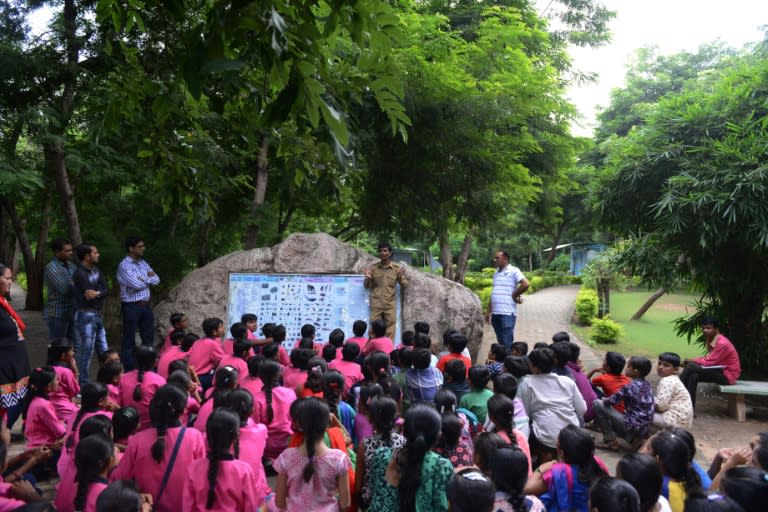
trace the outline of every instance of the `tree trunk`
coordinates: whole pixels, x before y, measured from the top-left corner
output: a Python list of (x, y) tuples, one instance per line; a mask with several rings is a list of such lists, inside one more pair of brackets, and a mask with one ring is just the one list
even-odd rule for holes
[(13, 226), (8, 214), (4, 215), (0, 215), (0, 262), (12, 268), (16, 258), (16, 238)]
[[(67, 64), (67, 75), (64, 81), (58, 115), (57, 125), (52, 131), (63, 139), (72, 112), (79, 71), (78, 63), (79, 57), (79, 51), (82, 45), (78, 38), (77, 31), (77, 8), (74, 0), (65, 0), (64, 4), (62, 22), (64, 33)], [(79, 245), (82, 241), (79, 219), (75, 200), (74, 191), (65, 163), (65, 154), (61, 140), (47, 143), (44, 147), (45, 160), (54, 177), (68, 231), (68, 237), (74, 246)]]
[(197, 267), (200, 268), (206, 265), (209, 261), (209, 246), (210, 232), (213, 225), (213, 221), (209, 219), (202, 227), (200, 234), (198, 246)]
[(640, 320), (642, 317), (650, 308), (656, 301), (668, 292), (668, 290), (662, 287), (652, 294), (639, 309), (635, 312), (631, 318), (631, 320)]
[(250, 217), (244, 241), (244, 250), (256, 249), (258, 243), (259, 227), (259, 223), (257, 219), (259, 211), (264, 204), (265, 200), (268, 182), (268, 159), (269, 139), (264, 135), (256, 165), (256, 179), (254, 195), (251, 203), (250, 212)]
[(277, 231), (275, 239), (275, 244), (280, 243), (283, 239), (286, 231), (291, 221), (293, 214), (295, 213), (296, 207), (295, 205), (291, 205), (288, 209), (286, 213), (278, 222)]
[(473, 239), (471, 232), (466, 234), (460, 252), (457, 265), (456, 274), (454, 277), (454, 281), (463, 284), (465, 276), (467, 271), (468, 261), (472, 245)]
[(442, 274), (445, 279), (452, 279), (453, 272), (452, 255), (447, 229), (441, 229), (439, 234), (440, 258), (441, 263), (443, 266), (443, 270)]
[[(8, 198), (1, 198), (2, 205), (11, 220), (20, 248), (28, 280), (27, 301), (24, 308), (35, 310), (42, 310), (42, 269), (36, 269), (36, 262), (28, 236), (23, 222), (19, 216), (14, 202)], [(35, 295), (39, 295), (39, 299), (35, 299)]]
[(564, 231), (565, 223), (561, 222), (557, 227), (550, 250), (548, 254), (545, 263), (541, 266), (545, 267), (555, 258), (556, 254), (556, 249), (560, 242), (562, 235)]

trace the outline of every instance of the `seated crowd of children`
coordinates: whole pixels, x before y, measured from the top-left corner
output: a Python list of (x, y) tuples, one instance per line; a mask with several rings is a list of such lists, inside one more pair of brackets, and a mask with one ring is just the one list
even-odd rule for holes
[[(444, 332), (439, 353), (425, 322), (417, 322), (396, 349), (381, 320), (368, 325), (358, 320), (349, 339), (341, 329), (332, 330), (326, 344), (316, 341), (314, 326), (306, 325), (290, 355), (283, 346), (287, 333), (282, 325), (265, 324), (258, 338), (256, 316), (248, 314), (231, 326), (228, 340), (222, 320), (210, 317), (202, 323), (204, 338), (189, 332), (183, 314), (171, 317), (174, 328), (159, 347), (139, 346), (134, 353), (138, 369), (125, 373), (116, 351), (104, 352), (96, 381), (78, 385), (71, 342), (62, 338), (50, 342), (47, 365), (33, 370), (23, 411), (26, 452), (6, 461), (11, 436), (3, 424), (0, 434), (0, 510), (57, 510), (61, 512), (333, 511), (356, 512), (523, 511), (636, 512), (759, 511), (768, 500), (768, 433), (757, 435), (746, 448), (721, 450), (707, 472), (694, 461), (696, 445), (688, 429), (694, 417), (690, 397), (677, 375), (681, 358), (669, 351), (658, 356), (659, 383), (655, 393), (646, 378), (653, 366), (647, 358), (607, 352), (602, 367), (584, 374), (578, 346), (563, 332), (553, 335), (553, 344), (539, 343), (529, 352), (527, 343), (493, 344), (483, 364), (472, 364), (465, 335), (452, 329)], [(43, 503), (35, 483), (59, 475), (54, 504)], [(613, 470), (595, 455), (595, 447), (628, 452)], [(589, 429), (603, 433), (597, 445)]]

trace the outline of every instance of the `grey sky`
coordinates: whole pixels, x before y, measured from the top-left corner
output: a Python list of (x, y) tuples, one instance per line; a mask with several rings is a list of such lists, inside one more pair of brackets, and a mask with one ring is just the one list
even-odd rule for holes
[[(575, 134), (587, 136), (591, 135), (597, 105), (606, 106), (609, 102), (611, 89), (623, 85), (626, 66), (632, 59), (635, 49), (647, 46), (657, 46), (662, 54), (672, 54), (682, 50), (696, 50), (700, 45), (719, 39), (734, 47), (738, 48), (749, 42), (762, 41), (763, 33), (759, 27), (768, 24), (768, 0), (731, 0), (727, 2), (706, 0), (601, 0), (609, 9), (618, 12), (611, 24), (612, 41), (600, 49), (576, 48), (571, 50), (574, 65), (581, 71), (599, 73), (598, 83), (569, 88), (568, 96), (581, 112), (583, 120), (572, 129)], [(548, 1), (537, 0), (537, 5), (546, 5)]]

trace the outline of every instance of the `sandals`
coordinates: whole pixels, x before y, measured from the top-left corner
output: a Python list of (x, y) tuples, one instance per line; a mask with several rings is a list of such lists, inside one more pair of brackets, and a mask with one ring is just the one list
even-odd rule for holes
[(598, 449), (610, 451), (615, 452), (620, 452), (620, 446), (617, 440), (609, 441), (605, 441), (595, 443), (595, 448)]

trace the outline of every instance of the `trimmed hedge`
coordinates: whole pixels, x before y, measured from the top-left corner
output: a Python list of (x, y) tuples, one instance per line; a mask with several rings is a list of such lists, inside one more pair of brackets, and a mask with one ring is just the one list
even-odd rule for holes
[(578, 322), (582, 325), (591, 325), (598, 313), (599, 301), (596, 290), (588, 288), (582, 287), (577, 294), (575, 302), (575, 311)]
[(606, 317), (602, 319), (593, 319), (589, 337), (596, 343), (609, 344), (616, 343), (624, 334), (624, 330), (622, 325)]

